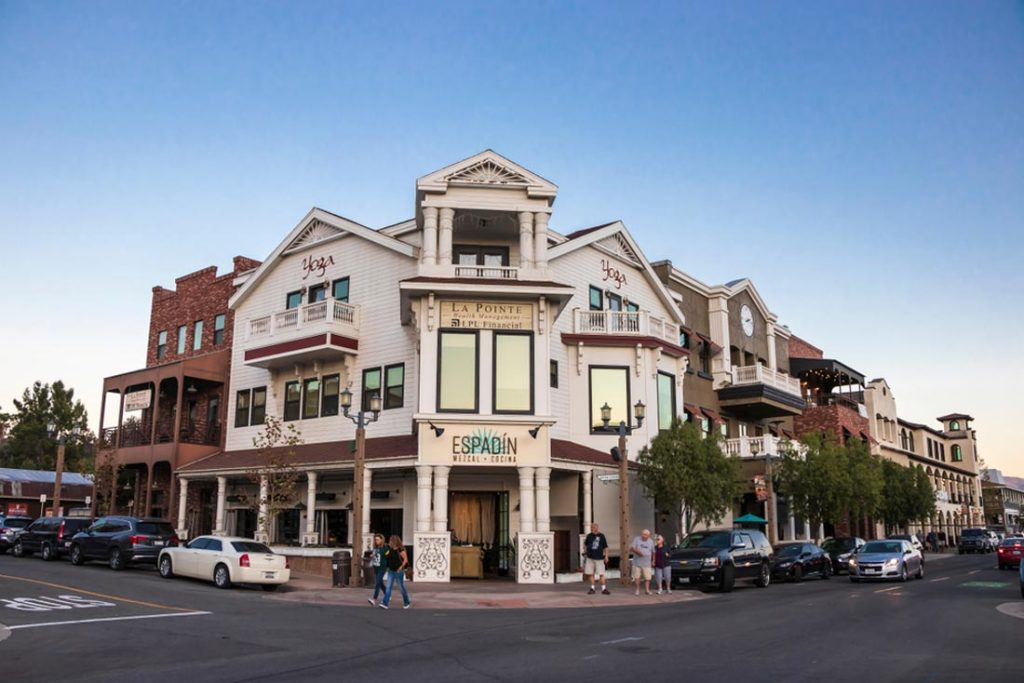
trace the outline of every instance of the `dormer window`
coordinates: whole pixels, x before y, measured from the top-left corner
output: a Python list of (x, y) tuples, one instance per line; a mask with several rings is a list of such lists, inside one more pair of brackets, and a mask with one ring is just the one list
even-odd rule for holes
[(952, 422), (951, 420), (949, 427), (950, 431), (960, 431), (961, 427), (959, 421), (955, 420), (953, 420)]

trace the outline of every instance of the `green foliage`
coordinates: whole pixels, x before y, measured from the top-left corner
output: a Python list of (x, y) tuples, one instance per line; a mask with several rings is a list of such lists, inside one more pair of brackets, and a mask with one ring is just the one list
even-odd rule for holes
[(659, 505), (672, 510), (674, 515), (684, 511), (691, 526), (696, 523), (713, 524), (723, 517), (739, 494), (739, 463), (722, 452), (717, 434), (703, 438), (695, 425), (676, 419), (669, 430), (660, 433), (640, 454), (638, 460), (638, 480)]
[(795, 448), (784, 448), (780, 463), (775, 473), (779, 486), (779, 493), (786, 496), (794, 512), (809, 521), (814, 526), (824, 523), (835, 523), (849, 511), (853, 492), (853, 479), (851, 475), (850, 456), (845, 447), (838, 444), (831, 434), (809, 434), (802, 439), (807, 451), (801, 456)]
[(858, 439), (849, 439), (845, 445), (850, 476), (851, 492), (849, 510), (852, 519), (861, 519), (875, 515), (883, 499), (884, 480), (882, 458), (871, 453), (868, 444)]
[(266, 518), (258, 517), (259, 529), (260, 533), (269, 534), (270, 530), (269, 525), (277, 514), (294, 507), (300, 474), (293, 464), (295, 454), (294, 447), (303, 443), (301, 434), (294, 424), (288, 424), (286, 428), (280, 419), (273, 416), (267, 416), (262, 432), (253, 438), (253, 445), (259, 452), (261, 464), (247, 472), (251, 482), (259, 488), (264, 478), (266, 482), (265, 498), (258, 495), (244, 497), (249, 507), (258, 513), (264, 505), (267, 511)]
[(878, 512), (888, 528), (904, 528), (912, 521), (929, 519), (935, 511), (935, 495), (931, 482), (923, 469), (917, 466), (904, 467), (894, 462), (886, 461), (884, 465), (884, 500)]
[[(56, 464), (57, 442), (48, 432), (48, 424), (53, 420), (60, 432), (67, 435), (65, 447), (65, 471), (84, 473), (92, 473), (95, 454), (95, 438), (88, 430), (87, 413), (83, 404), (74, 398), (74, 390), (68, 388), (59, 380), (50, 385), (37, 382), (23, 392), (21, 400), (14, 400), (15, 413), (3, 415), (9, 425), (9, 436), (5, 441), (0, 460), (1, 466), (38, 470), (55, 470)], [(76, 428), (80, 430), (79, 436), (73, 436), (71, 431)]]

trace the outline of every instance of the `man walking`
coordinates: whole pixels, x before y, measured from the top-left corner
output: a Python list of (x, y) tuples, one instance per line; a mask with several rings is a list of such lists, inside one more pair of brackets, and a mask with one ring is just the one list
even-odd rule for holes
[(598, 574), (600, 575), (601, 587), (601, 592), (606, 595), (611, 594), (606, 586), (605, 570), (608, 560), (608, 545), (605, 535), (599, 531), (598, 523), (592, 523), (590, 532), (584, 540), (585, 553), (584, 574), (589, 574), (591, 585), (587, 594), (595, 594), (595, 580)]
[(633, 556), (631, 564), (633, 576), (635, 583), (635, 595), (639, 595), (641, 577), (645, 582), (645, 590), (647, 595), (651, 594), (650, 586), (652, 575), (652, 559), (655, 548), (655, 544), (651, 537), (650, 529), (644, 529), (639, 536), (634, 538), (631, 549)]
[(371, 565), (374, 570), (374, 590), (372, 598), (368, 598), (368, 602), (372, 605), (376, 606), (378, 597), (383, 595), (385, 591), (384, 579), (388, 570), (386, 562), (386, 556), (389, 549), (385, 546), (383, 534), (374, 534), (373, 539), (373, 548), (371, 558)]

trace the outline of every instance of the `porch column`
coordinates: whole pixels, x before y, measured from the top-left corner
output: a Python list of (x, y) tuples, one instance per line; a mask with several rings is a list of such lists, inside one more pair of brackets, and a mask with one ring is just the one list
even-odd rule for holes
[(534, 241), (535, 267), (540, 268), (547, 268), (548, 253), (547, 234), (549, 214), (541, 212), (537, 212), (535, 216)]
[(432, 524), (434, 532), (443, 532), (448, 530), (448, 482), (451, 466), (434, 466), (433, 507)]
[(415, 467), (417, 474), (417, 496), (415, 530), (418, 532), (427, 532), (431, 530), (431, 499), (433, 467), (428, 465), (419, 465)]
[(777, 370), (776, 340), (774, 323), (768, 322), (766, 326), (767, 338), (768, 367), (772, 370)]
[(452, 265), (452, 238), (454, 210), (450, 208), (442, 208), (439, 212), (440, 221), (439, 232), (437, 261), (439, 265)]
[(586, 470), (582, 472), (583, 500), (583, 512), (581, 533), (586, 534), (590, 533), (590, 529), (593, 519), (593, 506), (592, 483), (593, 475), (592, 470)]
[(787, 541), (791, 541), (796, 540), (795, 517), (791, 509), (788, 514), (788, 536)]
[(803, 532), (805, 540), (810, 540), (811, 536), (810, 526), (809, 522), (805, 521), (804, 524), (804, 530)]
[(179, 478), (179, 495), (177, 515), (177, 528), (176, 532), (180, 539), (187, 540), (188, 536), (187, 531), (185, 527), (187, 504), (188, 479), (184, 478)]
[[(227, 479), (223, 476), (218, 476), (217, 479), (218, 488), (217, 495), (216, 516), (214, 522), (214, 535), (226, 535), (224, 521), (226, 501)], [(261, 488), (261, 500), (264, 495)]]
[(536, 531), (541, 532), (550, 532), (550, 482), (551, 468), (547, 467), (538, 467), (535, 472)]
[(824, 528), (823, 524), (819, 524), (818, 530), (818, 534), (816, 540), (820, 541), (821, 540), (823, 539), (825, 535)]
[(305, 534), (302, 539), (302, 545), (305, 546), (315, 544), (319, 541), (315, 528), (316, 518), (317, 472), (309, 471), (307, 475), (306, 526)]
[(265, 543), (269, 543), (270, 537), (270, 529), (269, 508), (267, 499), (268, 495), (268, 478), (264, 475), (260, 477), (259, 500), (257, 531), (255, 536), (255, 540)]
[(536, 532), (535, 511), (534, 479), (535, 473), (535, 468), (531, 467), (519, 467), (520, 503), (520, 532)]
[(533, 267), (533, 255), (534, 257), (533, 222), (534, 214), (531, 212), (519, 212), (520, 259), (520, 267), (525, 268), (529, 268)]
[(437, 253), (438, 233), (437, 229), (438, 217), (438, 209), (435, 207), (427, 207), (423, 209), (424, 221), (423, 246), (422, 249), (423, 263), (426, 265), (436, 265), (437, 259)]

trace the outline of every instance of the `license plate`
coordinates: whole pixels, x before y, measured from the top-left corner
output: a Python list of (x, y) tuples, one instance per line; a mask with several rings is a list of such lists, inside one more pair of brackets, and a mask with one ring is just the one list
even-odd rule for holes
[(65, 540), (64, 545), (66, 548), (71, 546), (71, 542), (70, 541), (66, 541)]
[(162, 546), (164, 545), (164, 541), (162, 541), (156, 540), (158, 541), (153, 541), (153, 545), (156, 546)]
[(267, 579), (272, 579), (276, 577), (276, 573), (274, 572), (264, 572), (264, 577)]
[(880, 572), (880, 570), (871, 568), (867, 568), (862, 571), (867, 574), (875, 574)]

